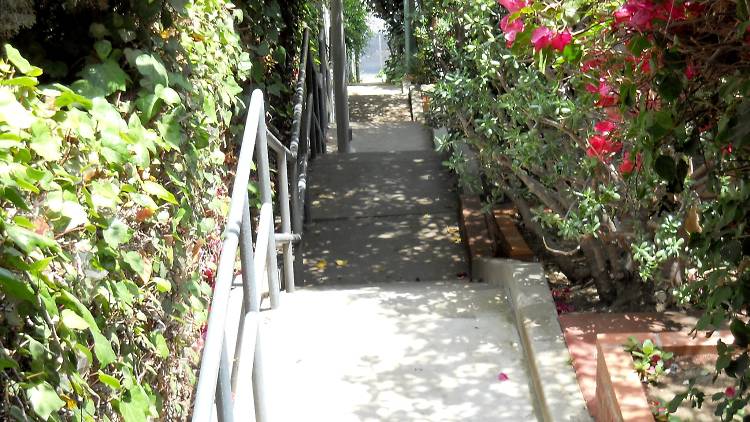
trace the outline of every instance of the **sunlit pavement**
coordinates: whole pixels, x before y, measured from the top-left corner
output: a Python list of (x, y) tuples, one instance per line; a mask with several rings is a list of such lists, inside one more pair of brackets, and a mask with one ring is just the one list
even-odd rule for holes
[(442, 157), (433, 150), (430, 130), (411, 121), (405, 96), (397, 88), (369, 85), (350, 88), (354, 154), (330, 154), (313, 162), (310, 172), (311, 221), (305, 226), (301, 273), (305, 286), (293, 294), (283, 296), (281, 309), (265, 313), (263, 351), (269, 365), (267, 380), (279, 384), (269, 390), (283, 393), (273, 399), (274, 421), (521, 421), (536, 420), (523, 352), (504, 290), (498, 285), (468, 284), (468, 267), (457, 224), (458, 214), (454, 179), (442, 165)]

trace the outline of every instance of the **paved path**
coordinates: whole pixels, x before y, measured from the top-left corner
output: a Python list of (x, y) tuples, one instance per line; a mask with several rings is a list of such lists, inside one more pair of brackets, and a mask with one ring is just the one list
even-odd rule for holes
[[(303, 274), (305, 286), (292, 295), (284, 295), (281, 308), (265, 322), (265, 356), (272, 356), (273, 380), (286, 395), (277, 407), (279, 421), (522, 421), (536, 420), (522, 349), (504, 290), (498, 286), (466, 283), (467, 264), (457, 225), (457, 203), (454, 180), (441, 164), (441, 157), (433, 151), (428, 129), (410, 121), (405, 96), (392, 87), (350, 87), (353, 122), (353, 154), (330, 154), (313, 162), (310, 174), (311, 221), (304, 231)], [(507, 380), (497, 380), (500, 373), (507, 375)]]

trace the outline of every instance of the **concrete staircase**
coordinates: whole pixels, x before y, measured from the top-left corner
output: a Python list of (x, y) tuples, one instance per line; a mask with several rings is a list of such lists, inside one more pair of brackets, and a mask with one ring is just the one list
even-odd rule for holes
[[(458, 229), (458, 204), (453, 177), (441, 164), (443, 158), (434, 151), (429, 130), (392, 111), (386, 121), (353, 122), (353, 154), (329, 154), (314, 161), (310, 171), (311, 221), (305, 226), (301, 270), (305, 285), (294, 294), (283, 296), (282, 307), (264, 322), (265, 356), (270, 356), (274, 366), (268, 381), (279, 385), (268, 391), (284, 391), (284, 397), (278, 397), (276, 421), (537, 421), (525, 358), (504, 287), (495, 284), (468, 284), (468, 265)], [(374, 116), (372, 112), (358, 114), (356, 110), (377, 110), (377, 95), (386, 96), (384, 103), (397, 104), (406, 100), (396, 91), (379, 88), (379, 94), (357, 98), (355, 87), (350, 102), (354, 115)]]

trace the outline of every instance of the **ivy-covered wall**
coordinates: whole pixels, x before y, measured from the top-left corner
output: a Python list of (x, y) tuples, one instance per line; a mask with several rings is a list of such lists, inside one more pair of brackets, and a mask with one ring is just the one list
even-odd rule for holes
[(236, 139), (244, 109), (243, 92), (259, 87), (269, 95), (271, 122), (283, 132), (290, 124), (292, 87), (302, 29), (306, 23), (317, 30), (318, 7), (313, 1), (138, 0), (64, 1), (2, 0), (14, 12), (0, 16), (0, 33), (4, 46), (0, 66), (0, 390), (0, 420), (184, 420), (188, 415), (219, 244), (222, 222), (228, 206), (227, 192), (235, 162)]

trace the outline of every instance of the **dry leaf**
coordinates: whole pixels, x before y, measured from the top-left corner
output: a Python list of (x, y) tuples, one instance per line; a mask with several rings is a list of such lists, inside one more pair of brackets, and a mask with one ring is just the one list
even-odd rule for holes
[(137, 211), (136, 215), (136, 219), (138, 222), (142, 222), (148, 219), (154, 215), (155, 212), (156, 211), (150, 208), (142, 208)]

